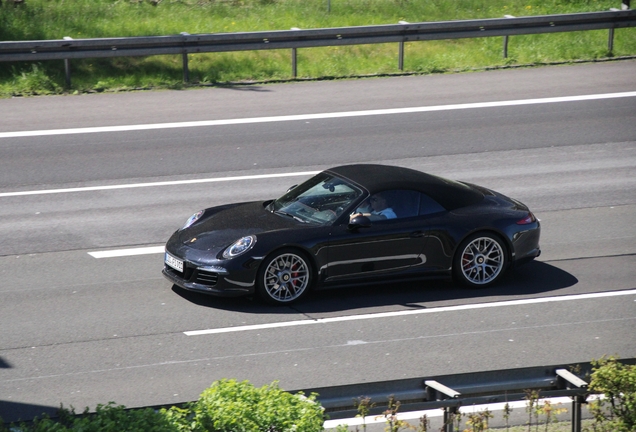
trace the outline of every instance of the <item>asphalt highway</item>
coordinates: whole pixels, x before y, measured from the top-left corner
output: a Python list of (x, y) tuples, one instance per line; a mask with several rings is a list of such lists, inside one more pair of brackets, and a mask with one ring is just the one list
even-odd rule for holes
[[(395, 379), (589, 361), (607, 355), (636, 357), (636, 61), (616, 62), (445, 75), (242, 86), (193, 90), (6, 99), (0, 102), (0, 417), (8, 422), (55, 410), (61, 404), (81, 410), (111, 401), (131, 407), (192, 401), (216, 379), (233, 378), (261, 385), (277, 380), (287, 390)], [(443, 281), (382, 285), (316, 293), (294, 307), (268, 307), (250, 299), (218, 299), (180, 291), (161, 277), (163, 243), (194, 211), (217, 204), (272, 198), (321, 169), (355, 161), (395, 164), (487, 186), (525, 202), (542, 221), (542, 255), (537, 261), (509, 272), (501, 284), (482, 290), (468, 290)]]

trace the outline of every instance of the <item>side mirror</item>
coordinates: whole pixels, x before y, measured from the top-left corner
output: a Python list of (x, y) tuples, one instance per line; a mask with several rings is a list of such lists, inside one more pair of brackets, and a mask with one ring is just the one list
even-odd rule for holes
[(348, 229), (351, 231), (355, 231), (361, 228), (369, 228), (372, 224), (370, 218), (366, 216), (359, 215), (350, 220), (350, 221), (348, 225)]

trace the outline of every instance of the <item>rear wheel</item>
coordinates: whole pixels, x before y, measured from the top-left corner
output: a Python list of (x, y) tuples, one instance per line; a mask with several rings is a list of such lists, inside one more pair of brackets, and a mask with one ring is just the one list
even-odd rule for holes
[(285, 304), (290, 304), (298, 300), (309, 290), (312, 280), (312, 270), (307, 260), (302, 254), (292, 250), (282, 250), (266, 258), (261, 267), (257, 279), (257, 290), (260, 297), (267, 303), (280, 305)]
[(496, 282), (502, 275), (507, 263), (507, 256), (505, 246), (498, 236), (487, 233), (479, 233), (469, 237), (460, 244), (454, 259), (453, 272), (457, 280), (466, 285), (473, 287), (479, 288), (488, 286)]

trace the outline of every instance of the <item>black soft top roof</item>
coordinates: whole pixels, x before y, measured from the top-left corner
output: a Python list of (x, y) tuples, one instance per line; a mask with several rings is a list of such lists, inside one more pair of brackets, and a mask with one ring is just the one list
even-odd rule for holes
[(448, 210), (452, 210), (474, 204), (483, 200), (483, 194), (468, 185), (411, 169), (402, 167), (373, 164), (354, 164), (331, 168), (325, 171), (348, 180), (367, 190), (371, 194), (387, 190), (404, 189), (417, 190), (431, 197)]

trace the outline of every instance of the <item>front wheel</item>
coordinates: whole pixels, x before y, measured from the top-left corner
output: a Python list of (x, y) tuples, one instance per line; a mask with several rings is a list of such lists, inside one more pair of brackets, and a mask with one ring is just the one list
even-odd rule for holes
[(260, 297), (267, 303), (280, 305), (293, 303), (302, 297), (309, 289), (312, 279), (312, 273), (311, 268), (307, 261), (301, 254), (291, 250), (284, 250), (276, 253), (265, 260), (259, 271), (257, 282), (257, 290)]
[(469, 237), (460, 244), (454, 259), (453, 271), (456, 278), (462, 283), (469, 286), (479, 288), (488, 286), (496, 282), (501, 276), (507, 264), (507, 256), (505, 246), (499, 238), (488, 233), (479, 233)]

